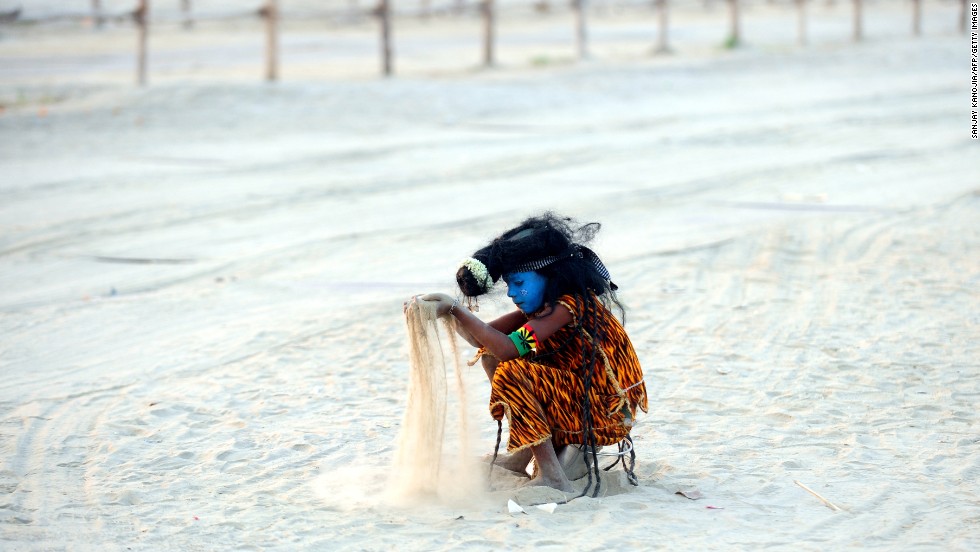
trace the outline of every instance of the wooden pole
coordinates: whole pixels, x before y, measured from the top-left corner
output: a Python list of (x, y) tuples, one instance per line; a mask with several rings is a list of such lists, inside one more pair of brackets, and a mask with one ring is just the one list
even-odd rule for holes
[(576, 15), (576, 26), (577, 48), (578, 56), (580, 60), (589, 58), (587, 38), (587, 25), (586, 20), (587, 0), (574, 0)]
[(494, 0), (483, 0), (481, 5), (484, 21), (483, 62), (484, 66), (488, 68), (494, 66), (495, 62), (495, 20), (495, 4)]
[(147, 60), (148, 30), (149, 0), (139, 0), (137, 8), (132, 14), (138, 28), (137, 78), (138, 85), (142, 87), (147, 85)]
[(854, 7), (853, 18), (853, 40), (857, 42), (862, 40), (863, 36), (862, 25), (862, 0), (853, 0)]
[(727, 43), (728, 46), (733, 47), (740, 45), (741, 41), (740, 31), (739, 10), (739, 5), (738, 0), (728, 0), (730, 8), (730, 34)]
[(96, 27), (101, 28), (104, 26), (105, 20), (103, 13), (102, 14), (101, 0), (92, 0), (93, 19)]
[(798, 44), (801, 46), (805, 46), (807, 42), (806, 0), (795, 0), (798, 8)]
[(913, 18), (912, 31), (914, 36), (921, 36), (921, 19), (922, 11), (921, 0), (912, 0), (913, 14)]
[(380, 20), (381, 34), (382, 67), (383, 76), (390, 77), (393, 73), (391, 37), (390, 0), (380, 0), (376, 9), (376, 13)]
[(657, 5), (659, 29), (658, 36), (658, 43), (654, 53), (661, 54), (669, 53), (668, 36), (668, 30), (669, 26), (668, 17), (668, 0), (657, 0), (656, 5)]
[(266, 0), (265, 6), (260, 11), (260, 15), (266, 20), (266, 49), (265, 80), (271, 82), (277, 81), (279, 77), (279, 17), (278, 0)]
[(184, 29), (191, 29), (193, 26), (193, 20), (191, 12), (191, 0), (181, 0), (181, 6), (182, 10), (183, 20), (182, 24)]

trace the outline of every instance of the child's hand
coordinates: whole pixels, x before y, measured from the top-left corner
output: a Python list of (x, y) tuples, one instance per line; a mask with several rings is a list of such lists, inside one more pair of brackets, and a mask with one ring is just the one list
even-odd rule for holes
[(438, 303), (436, 312), (440, 316), (447, 314), (452, 307), (455, 301), (451, 296), (443, 293), (432, 293), (420, 297), (420, 299), (429, 302), (433, 301)]
[(403, 313), (407, 313), (407, 311), (409, 304), (418, 300), (422, 296), (420, 295), (415, 295), (403, 303)]

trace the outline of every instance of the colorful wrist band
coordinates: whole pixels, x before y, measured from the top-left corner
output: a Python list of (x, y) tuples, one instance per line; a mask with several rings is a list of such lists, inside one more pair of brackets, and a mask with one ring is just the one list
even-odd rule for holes
[(537, 345), (537, 339), (534, 330), (529, 324), (525, 324), (520, 328), (512, 333), (508, 336), (514, 344), (520, 357), (522, 357), (532, 352), (536, 351)]

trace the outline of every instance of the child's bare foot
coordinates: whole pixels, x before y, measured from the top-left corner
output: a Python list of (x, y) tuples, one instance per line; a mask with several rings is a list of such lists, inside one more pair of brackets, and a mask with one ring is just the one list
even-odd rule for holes
[[(508, 470), (519, 474), (528, 477), (526, 469), (532, 458), (532, 453), (530, 449), (525, 449), (512, 454), (498, 455), (497, 459), (494, 464)], [(492, 459), (492, 455), (484, 458), (489, 463)]]
[(530, 447), (537, 466), (537, 476), (532, 479), (531, 485), (544, 486), (550, 487), (563, 492), (573, 492), (574, 490), (557, 457), (553, 443), (549, 440)]
[(551, 477), (547, 478), (540, 474), (538, 476), (531, 480), (529, 484), (533, 486), (545, 486), (553, 488), (566, 493), (573, 493), (575, 490), (570, 481), (563, 474), (559, 477)]

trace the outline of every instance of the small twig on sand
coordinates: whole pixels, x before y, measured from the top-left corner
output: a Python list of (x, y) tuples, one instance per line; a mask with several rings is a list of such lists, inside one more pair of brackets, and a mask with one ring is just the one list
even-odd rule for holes
[(842, 509), (829, 501), (825, 498), (802, 483), (797, 480), (793, 480), (796, 484), (817, 498), (827, 506), (835, 511), (841, 511)]

